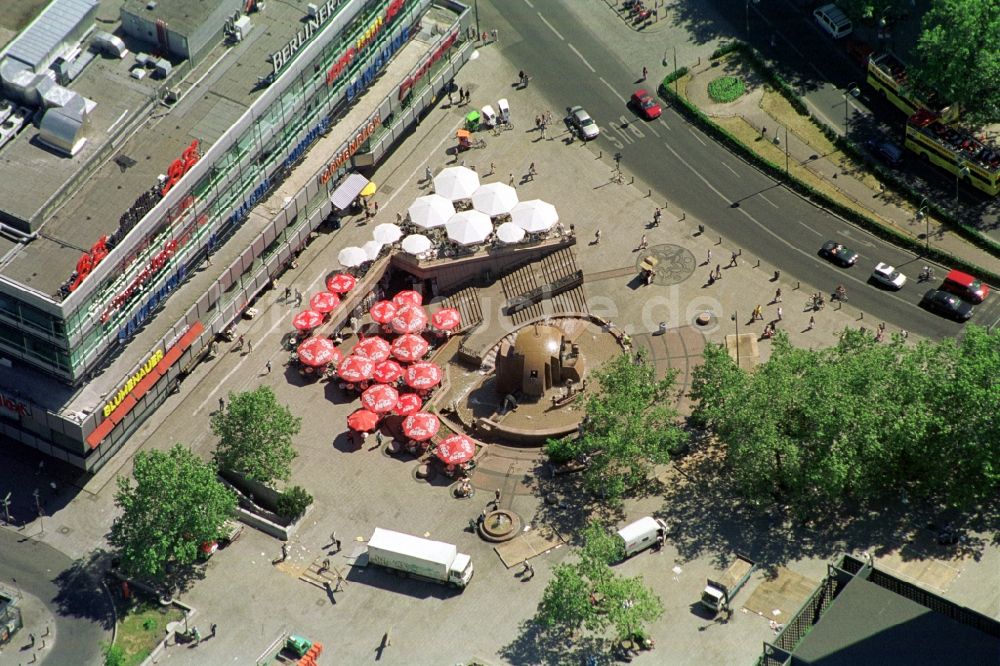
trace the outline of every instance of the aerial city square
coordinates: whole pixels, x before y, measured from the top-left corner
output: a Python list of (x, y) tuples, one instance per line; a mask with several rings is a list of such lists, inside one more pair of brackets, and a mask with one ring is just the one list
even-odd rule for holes
[(1000, 9), (994, 0), (196, 0), (3, 0), (0, 16), (0, 666), (291, 665), (615, 665), (1000, 665), (1000, 298)]

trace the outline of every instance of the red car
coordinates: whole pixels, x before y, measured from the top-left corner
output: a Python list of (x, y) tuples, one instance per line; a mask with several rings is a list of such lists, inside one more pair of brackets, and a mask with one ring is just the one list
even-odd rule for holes
[(632, 95), (630, 99), (630, 103), (646, 120), (652, 120), (661, 116), (661, 106), (649, 95), (645, 89), (638, 89)]

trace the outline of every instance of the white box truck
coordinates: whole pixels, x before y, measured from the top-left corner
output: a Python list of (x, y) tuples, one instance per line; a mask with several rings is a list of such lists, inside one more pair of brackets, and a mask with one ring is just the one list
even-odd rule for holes
[(473, 566), (470, 555), (459, 553), (455, 545), (431, 540), (380, 528), (376, 528), (368, 543), (368, 558), (370, 563), (393, 570), (402, 574), (437, 582), (446, 583), (454, 587), (463, 588), (469, 583), (473, 574)]
[(645, 549), (657, 544), (658, 540), (665, 538), (667, 527), (662, 520), (647, 516), (636, 521), (618, 530), (616, 534), (624, 543), (624, 556), (627, 558)]

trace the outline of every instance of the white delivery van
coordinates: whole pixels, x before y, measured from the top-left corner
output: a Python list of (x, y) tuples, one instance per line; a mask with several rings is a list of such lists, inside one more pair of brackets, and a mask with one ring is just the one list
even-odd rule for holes
[(624, 552), (626, 559), (639, 552), (656, 544), (659, 537), (665, 538), (667, 527), (662, 520), (647, 516), (625, 526), (617, 531), (617, 535), (624, 543)]
[(463, 588), (469, 583), (473, 574), (473, 566), (470, 555), (458, 553), (456, 545), (431, 540), (380, 528), (376, 528), (368, 543), (368, 562), (405, 574), (432, 581), (445, 583), (454, 587)]
[(853, 26), (851, 21), (842, 10), (833, 4), (827, 4), (816, 9), (813, 13), (815, 19), (821, 28), (837, 40), (849, 34), (853, 31)]

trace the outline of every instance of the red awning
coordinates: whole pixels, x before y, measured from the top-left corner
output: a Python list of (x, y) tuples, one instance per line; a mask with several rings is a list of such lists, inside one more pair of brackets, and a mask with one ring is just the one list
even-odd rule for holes
[(91, 434), (87, 436), (86, 441), (90, 447), (92, 449), (96, 448), (113, 429), (115, 424), (109, 417), (100, 423)]
[(116, 425), (120, 422), (129, 411), (134, 407), (138, 400), (131, 393), (125, 397), (115, 410), (110, 414), (109, 419)]

